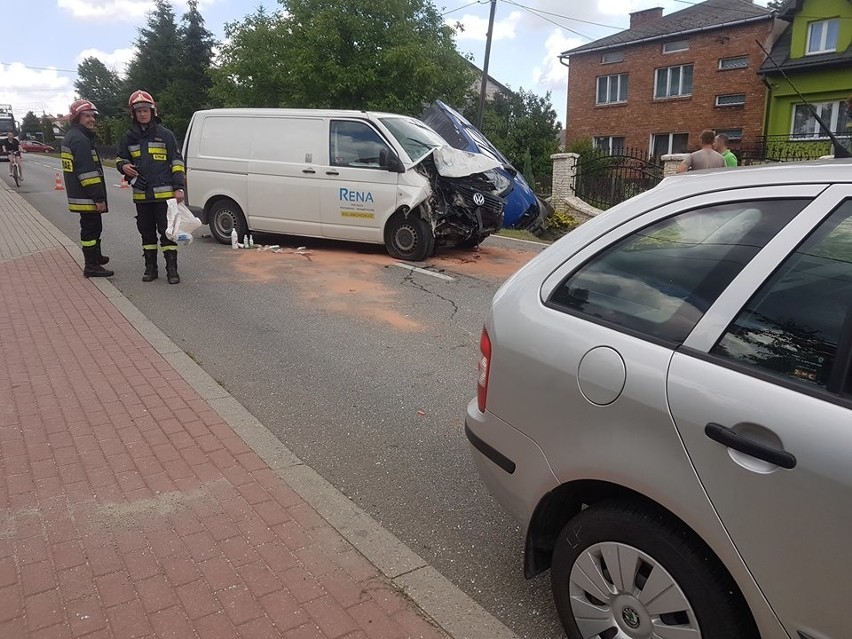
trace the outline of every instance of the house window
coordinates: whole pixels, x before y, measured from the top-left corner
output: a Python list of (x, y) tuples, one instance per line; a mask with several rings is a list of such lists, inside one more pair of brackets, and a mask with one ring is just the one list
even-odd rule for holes
[(597, 104), (606, 104), (626, 102), (628, 94), (628, 74), (619, 74), (615, 75), (603, 76), (597, 78)]
[(624, 60), (624, 52), (610, 52), (602, 54), (601, 60), (601, 64), (607, 64), (621, 62)]
[(688, 146), (688, 133), (663, 133), (661, 134), (653, 134), (651, 142), (652, 156), (657, 157), (668, 154), (675, 153), (683, 153), (687, 152)]
[(688, 96), (692, 94), (693, 76), (693, 64), (656, 69), (654, 98), (663, 98), (681, 96)]
[[(794, 107), (791, 135), (797, 138), (820, 138), (827, 137), (808, 106), (804, 104), (799, 104)], [(822, 121), (836, 134), (846, 134), (847, 114), (844, 100), (835, 102), (811, 103)]]
[(745, 104), (746, 98), (745, 94), (730, 94), (726, 95), (720, 95), (716, 96), (716, 107), (725, 106), (740, 106)]
[(662, 53), (670, 53), (688, 50), (689, 48), (689, 40), (678, 40), (680, 41), (667, 42), (662, 45)]
[(597, 136), (593, 138), (594, 147), (599, 150), (603, 151), (610, 155), (615, 155), (622, 154), (625, 146), (625, 137), (621, 136)]
[(725, 58), (719, 59), (719, 70), (727, 70), (747, 68), (749, 65), (749, 56), (738, 56), (740, 57)]
[(714, 129), (717, 135), (723, 134), (727, 136), (730, 141), (741, 141), (743, 134), (743, 128), (737, 128), (735, 129)]
[(839, 19), (833, 19), (813, 22), (808, 25), (807, 54), (817, 54), (836, 51), (839, 31)]

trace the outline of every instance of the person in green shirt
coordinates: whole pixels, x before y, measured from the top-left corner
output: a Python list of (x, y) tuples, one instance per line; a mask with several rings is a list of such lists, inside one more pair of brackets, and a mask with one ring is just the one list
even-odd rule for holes
[(737, 158), (727, 146), (729, 138), (726, 134), (722, 133), (716, 135), (714, 140), (713, 147), (716, 151), (722, 155), (725, 161), (725, 167), (735, 167), (739, 164)]

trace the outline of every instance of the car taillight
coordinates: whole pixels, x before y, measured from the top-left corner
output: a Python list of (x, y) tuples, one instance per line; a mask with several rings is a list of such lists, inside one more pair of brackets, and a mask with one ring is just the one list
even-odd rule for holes
[(487, 390), (489, 378), (491, 351), (491, 343), (487, 331), (483, 328), (480, 340), (480, 345), (481, 357), (479, 361), (478, 369), (479, 373), (477, 387), (477, 394), (478, 410), (484, 413), (486, 409)]

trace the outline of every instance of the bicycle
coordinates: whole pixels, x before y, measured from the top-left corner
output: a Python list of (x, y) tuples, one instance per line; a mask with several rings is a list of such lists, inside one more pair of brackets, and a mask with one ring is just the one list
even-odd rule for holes
[[(9, 162), (12, 163), (11, 171), (16, 187), (20, 187), (20, 171), (19, 164), (21, 155), (19, 151), (9, 151), (8, 156)], [(17, 159), (13, 162), (13, 157)]]

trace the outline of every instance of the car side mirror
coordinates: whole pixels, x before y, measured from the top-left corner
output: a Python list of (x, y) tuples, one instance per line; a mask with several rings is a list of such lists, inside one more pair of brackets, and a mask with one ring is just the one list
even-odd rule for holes
[(380, 167), (384, 168), (391, 172), (402, 173), (406, 172), (404, 166), (398, 156), (390, 150), (386, 148), (380, 149), (379, 160)]

